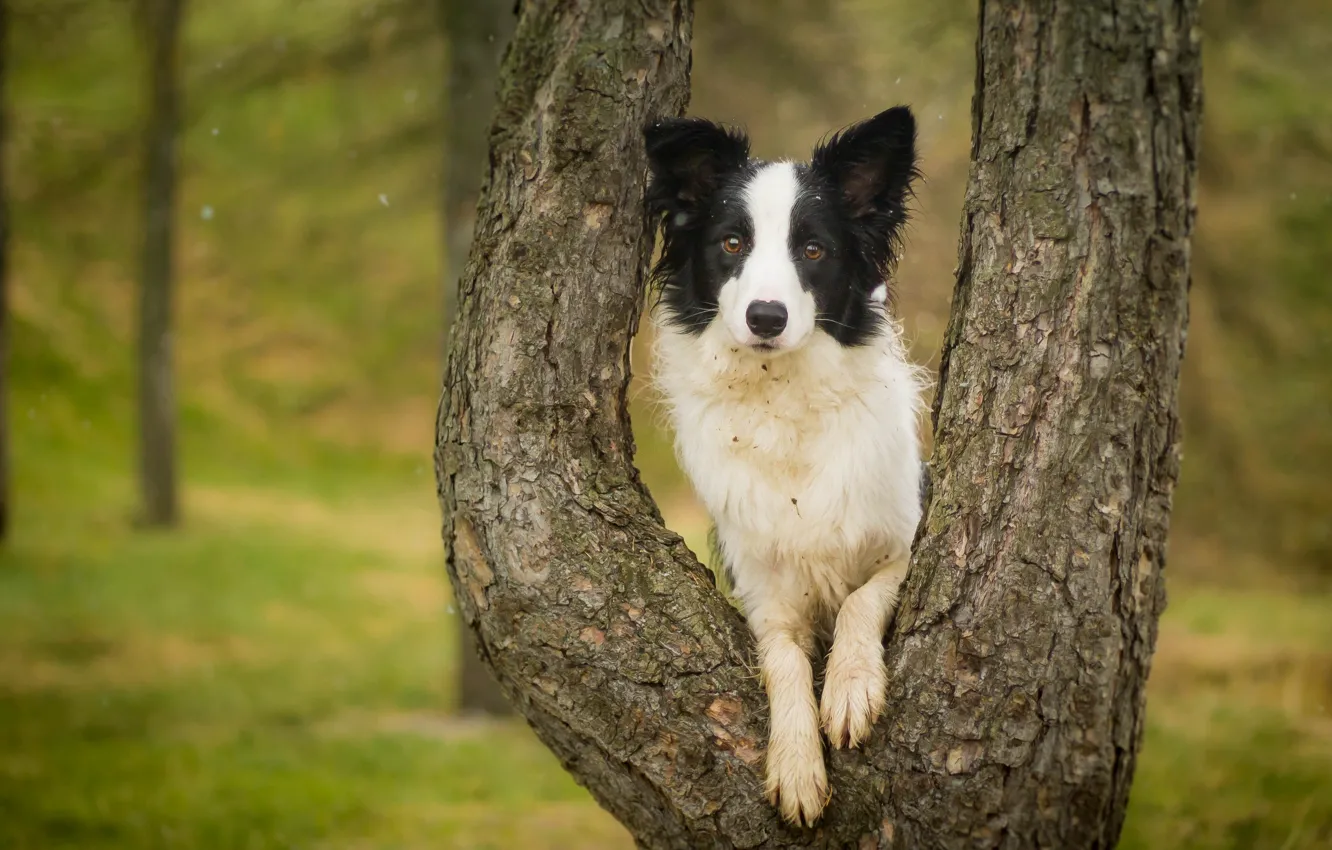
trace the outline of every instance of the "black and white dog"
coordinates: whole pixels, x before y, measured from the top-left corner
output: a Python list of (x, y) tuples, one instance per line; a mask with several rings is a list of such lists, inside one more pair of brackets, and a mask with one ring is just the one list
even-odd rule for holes
[[(664, 243), (655, 275), (662, 288), (657, 314), (656, 375), (672, 417), (680, 461), (715, 523), (720, 552), (755, 638), (771, 713), (766, 782), (768, 795), (790, 822), (817, 821), (828, 798), (820, 725), (834, 747), (855, 746), (867, 737), (884, 705), (887, 674), (881, 641), (895, 609), (920, 513), (921, 466), (917, 430), (924, 374), (908, 362), (900, 331), (890, 314), (888, 279), (898, 252), (916, 166), (914, 118), (907, 107), (897, 107), (844, 130), (816, 148), (810, 164), (753, 160), (745, 135), (701, 119), (667, 119), (645, 128), (650, 169), (649, 209), (663, 219)], [(811, 657), (831, 639), (821, 699), (816, 703)]]

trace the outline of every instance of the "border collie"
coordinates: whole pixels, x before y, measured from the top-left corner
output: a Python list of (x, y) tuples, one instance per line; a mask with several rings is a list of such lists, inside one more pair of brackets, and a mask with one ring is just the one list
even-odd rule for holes
[[(652, 216), (663, 221), (662, 253), (653, 275), (658, 284), (656, 374), (672, 420), (680, 462), (711, 516), (721, 558), (754, 637), (771, 712), (765, 788), (788, 822), (813, 824), (829, 799), (820, 726), (834, 747), (855, 746), (868, 736), (884, 705), (887, 673), (881, 640), (894, 612), (921, 511), (921, 465), (917, 426), (924, 384), (923, 372), (908, 362), (899, 327), (890, 316), (889, 277), (898, 253), (916, 166), (914, 118), (908, 107), (897, 107), (843, 130), (815, 148), (809, 164), (750, 159), (747, 136), (702, 119), (664, 119), (644, 129), (651, 176), (647, 199)], [(815, 697), (814, 654), (829, 645), (821, 697)]]

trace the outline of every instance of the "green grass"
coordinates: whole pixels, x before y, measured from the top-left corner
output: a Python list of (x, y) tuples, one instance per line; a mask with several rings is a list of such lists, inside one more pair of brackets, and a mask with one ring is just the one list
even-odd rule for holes
[[(73, 448), (36, 420), (18, 429), (19, 484), (25, 498), (13, 542), (0, 557), (0, 812), (0, 845), (7, 848), (628, 847), (628, 839), (518, 722), (488, 724), (450, 718), (455, 630), (438, 554), (433, 495), (411, 476), (368, 472), (367, 458), (328, 452), (315, 475), (273, 470), (262, 463), (224, 475), (193, 474), (187, 482), (188, 525), (174, 533), (138, 533), (127, 523), (134, 495), (106, 439), (96, 436)], [(1259, 594), (1184, 586), (1173, 591), (1151, 685), (1147, 731), (1123, 846), (1295, 850), (1332, 846), (1332, 597), (1278, 592)]]
[(1332, 847), (1332, 597), (1325, 594), (1238, 591), (1186, 586), (1172, 591), (1149, 687), (1147, 726), (1122, 847), (1131, 848), (1181, 847), (1285, 850)]
[(432, 493), (406, 478), (394, 489), (365, 473), (360, 457), (342, 467), (324, 458), (324, 477), (364, 481), (371, 496), (324, 495), (303, 476), (279, 479), (260, 467), (245, 487), (195, 475), (186, 491), (189, 523), (177, 533), (136, 533), (127, 522), (134, 495), (97, 437), (72, 451), (34, 421), (17, 430), (18, 483), (24, 496), (15, 537), (0, 557), (0, 846), (7, 848), (104, 847), (562, 847), (593, 837), (600, 846), (624, 846), (623, 835), (519, 722), (479, 723), (450, 717), (455, 632), (440, 559)]

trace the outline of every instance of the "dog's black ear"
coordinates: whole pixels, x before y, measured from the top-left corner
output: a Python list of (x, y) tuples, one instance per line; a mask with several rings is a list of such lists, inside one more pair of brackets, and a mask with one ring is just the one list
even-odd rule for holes
[(692, 210), (714, 192), (725, 175), (743, 167), (749, 159), (749, 140), (744, 134), (709, 121), (695, 118), (666, 118), (654, 122), (643, 129), (651, 175), (647, 195), (650, 209), (654, 214)]
[(915, 146), (916, 124), (909, 107), (897, 106), (843, 130), (815, 148), (811, 166), (839, 188), (847, 210), (853, 217), (886, 216), (890, 227), (905, 221), (905, 204), (913, 182), (918, 175)]

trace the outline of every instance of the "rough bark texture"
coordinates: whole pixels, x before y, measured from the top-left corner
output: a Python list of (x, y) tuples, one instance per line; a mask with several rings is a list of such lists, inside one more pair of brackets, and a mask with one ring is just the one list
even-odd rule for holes
[[(443, 184), (441, 199), (445, 259), (443, 287), (445, 334), (453, 318), (454, 297), (471, 242), (475, 211), (488, 160), (488, 131), (494, 110), (500, 60), (510, 39), (516, 19), (513, 0), (440, 0), (439, 16), (447, 47)], [(459, 619), (458, 705), (461, 712), (495, 715), (509, 714), (512, 710), (478, 652), (473, 631)]]
[(986, 2), (982, 5), (971, 174), (965, 203), (957, 284), (936, 399), (933, 495), (919, 533), (904, 611), (890, 644), (891, 680), (884, 745), (874, 751), (872, 773), (888, 786), (884, 825), (900, 846), (1111, 847), (1119, 836), (1142, 727), (1144, 690), (1164, 598), (1162, 571), (1171, 494), (1177, 475), (1177, 387), (1185, 334), (1201, 91), (1197, 2), (1122, 2)]
[(149, 84), (148, 113), (144, 138), (143, 205), (144, 226), (139, 321), (138, 381), (140, 482), (142, 501), (142, 521), (149, 526), (170, 526), (178, 520), (175, 435), (175, 406), (173, 390), (170, 321), (171, 312), (173, 216), (176, 185), (175, 145), (178, 119), (177, 62), (178, 36), (183, 0), (146, 0), (143, 8), (149, 54), (148, 76)]
[(688, 8), (675, 1), (594, 3), (524, 3), (492, 137), (492, 179), (483, 197), (438, 424), (437, 468), (452, 578), (465, 616), (507, 694), (574, 775), (648, 847), (1109, 847), (1118, 837), (1141, 731), (1143, 692), (1163, 596), (1161, 570), (1176, 456), (1176, 391), (1184, 338), (1200, 100), (1196, 1), (985, 2), (979, 39), (972, 175), (965, 205), (959, 273), (936, 407), (932, 490), (901, 612), (889, 644), (889, 709), (865, 748), (829, 756), (833, 801), (818, 828), (804, 832), (781, 825), (760, 794), (765, 700), (748, 666), (751, 646), (743, 625), (659, 515), (636, 475), (625, 398), (628, 341), (637, 314), (648, 247), (641, 216), (643, 118), (681, 108), (688, 65)]
[(0, 544), (7, 539), (10, 531), (11, 508), (10, 495), (10, 441), (8, 417), (9, 338), (8, 322), (9, 221), (5, 176), (5, 158), (8, 127), (7, 120), (6, 69), (8, 26), (8, 0), (0, 0)]

